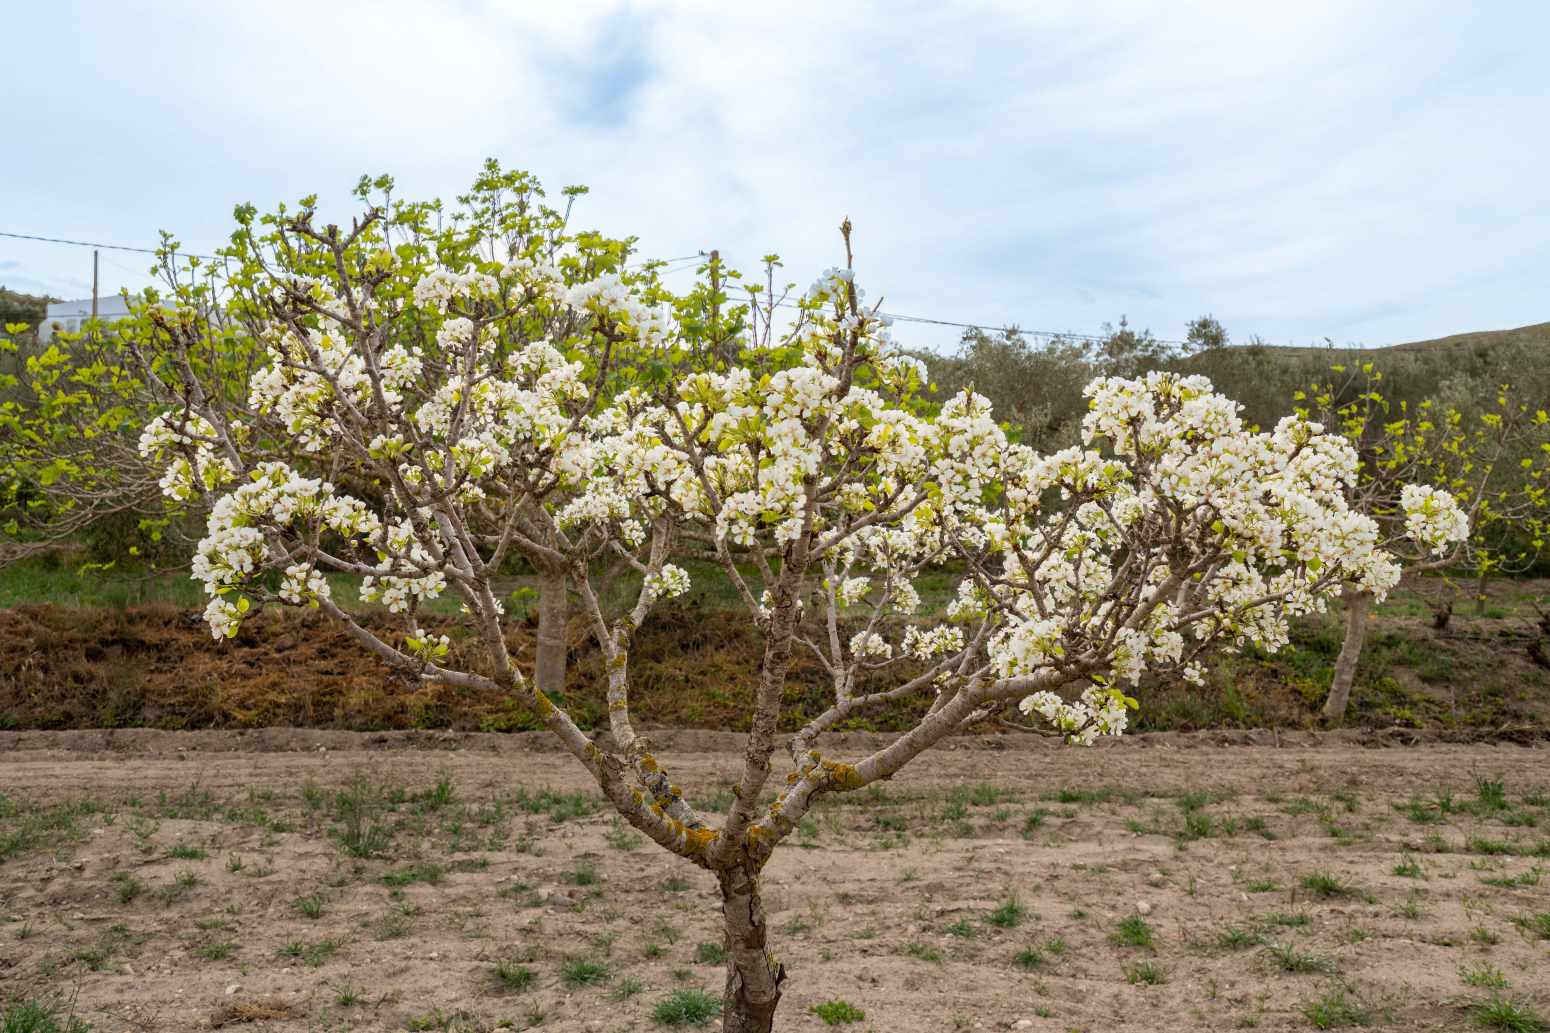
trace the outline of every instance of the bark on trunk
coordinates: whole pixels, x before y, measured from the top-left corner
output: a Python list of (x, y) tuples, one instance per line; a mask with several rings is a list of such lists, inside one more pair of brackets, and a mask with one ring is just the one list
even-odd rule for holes
[(1477, 580), (1475, 595), (1475, 615), (1480, 616), (1485, 613), (1488, 587), (1488, 575), (1482, 573)]
[(723, 1033), (770, 1033), (785, 974), (783, 966), (774, 962), (767, 948), (767, 926), (759, 890), (757, 865), (745, 854), (730, 868), (716, 873), (722, 890), (726, 946), (726, 981), (724, 993)]
[(1330, 693), (1322, 712), (1325, 721), (1335, 722), (1343, 719), (1347, 706), (1356, 667), (1365, 639), (1370, 604), (1372, 597), (1371, 592), (1348, 589), (1342, 594), (1349, 607), (1347, 633), (1335, 667)]
[(556, 572), (539, 568), (539, 620), (537, 632), (535, 675), (535, 688), (557, 703), (562, 697), (564, 688), (567, 652), (568, 604), (566, 589), (566, 576), (563, 569)]

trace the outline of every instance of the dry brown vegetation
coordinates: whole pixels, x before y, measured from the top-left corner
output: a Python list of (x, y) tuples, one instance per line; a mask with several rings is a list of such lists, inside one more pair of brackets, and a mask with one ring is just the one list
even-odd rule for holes
[[(397, 682), (343, 632), (312, 611), (268, 612), (249, 621), (235, 641), (212, 641), (198, 611), (162, 606), (80, 609), (45, 604), (0, 609), (0, 728), (102, 728), (143, 726), (176, 729), (293, 726), (358, 730), (423, 729), (519, 731), (538, 727), (534, 716), (498, 694)], [(1398, 599), (1374, 625), (1358, 674), (1350, 722), (1364, 727), (1426, 729), (1448, 734), (1542, 735), (1550, 718), (1550, 675), (1531, 654), (1542, 635), (1528, 603), (1545, 584), (1504, 582), (1488, 617), (1455, 619), (1439, 630), (1429, 617), (1406, 615), (1425, 605)], [(748, 686), (756, 684), (762, 643), (737, 610), (693, 599), (659, 606), (637, 636), (632, 659), (634, 709), (648, 726), (734, 730), (746, 719)], [(1140, 689), (1139, 730), (1298, 728), (1314, 725), (1340, 641), (1340, 622), (1335, 616), (1295, 623), (1292, 649), (1275, 654), (1218, 655), (1207, 687), (1147, 682)], [(602, 663), (580, 620), (573, 624), (565, 704), (583, 727), (603, 726)], [(798, 651), (788, 683), (782, 726), (793, 729), (824, 697), (824, 676), (808, 655)], [(928, 705), (923, 697), (870, 713), (851, 725), (856, 730), (903, 729)], [(484, 658), (456, 618), (425, 616), (421, 623), (453, 638), (456, 659), (478, 670)], [(514, 619), (506, 641), (520, 664), (532, 663), (534, 627)], [(361, 617), (382, 635), (403, 624), (385, 613)]]

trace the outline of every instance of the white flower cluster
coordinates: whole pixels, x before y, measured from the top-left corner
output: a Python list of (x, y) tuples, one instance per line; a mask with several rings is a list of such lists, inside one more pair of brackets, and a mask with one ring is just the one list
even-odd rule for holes
[(1448, 492), (1428, 486), (1410, 484), (1401, 488), (1401, 501), (1406, 514), (1406, 532), (1410, 537), (1431, 547), (1434, 553), (1441, 554), (1451, 543), (1465, 539), (1470, 531), (1468, 518), (1458, 505), (1456, 498)]
[(949, 625), (940, 625), (925, 631), (913, 625), (906, 629), (902, 643), (903, 651), (909, 655), (920, 659), (924, 659), (956, 653), (964, 648), (964, 638), (962, 629)]
[(870, 629), (857, 634), (850, 639), (849, 646), (852, 655), (859, 659), (887, 659), (892, 656), (893, 648), (881, 635)]
[(653, 598), (674, 598), (688, 591), (691, 586), (690, 576), (685, 570), (672, 564), (665, 564), (659, 572), (649, 575), (646, 580), (646, 588)]
[[(347, 537), (369, 537), (377, 533), (381, 524), (359, 499), (337, 495), (332, 483), (300, 477), (282, 463), (265, 463), (253, 472), (251, 481), (218, 500), (207, 521), (207, 535), (200, 543), (192, 564), (192, 578), (203, 582), (206, 593), (214, 597), (205, 614), (216, 638), (234, 635), (246, 608), (246, 600), (234, 605), (221, 598), (233, 590), (244, 588), (275, 553), (265, 530), (306, 534), (330, 530)], [(307, 563), (289, 563), (284, 567), (280, 597), (294, 603), (331, 596), (327, 577)]]
[(1043, 691), (1026, 697), (1019, 704), (1019, 709), (1027, 715), (1039, 714), (1051, 727), (1066, 733), (1068, 742), (1090, 746), (1099, 734), (1120, 735), (1128, 725), (1127, 705), (1132, 704), (1119, 691), (1088, 687), (1082, 694), (1078, 703), (1067, 703), (1055, 692)]
[(871, 587), (872, 579), (867, 577), (855, 577), (844, 580), (836, 591), (836, 596), (840, 604), (846, 606), (852, 606), (863, 600)]
[(663, 340), (669, 329), (666, 315), (660, 306), (646, 305), (616, 274), (608, 273), (593, 280), (579, 284), (569, 289), (564, 296), (564, 302), (573, 309), (615, 318), (623, 325), (635, 330), (642, 344), (655, 346)]
[(444, 312), (455, 299), (462, 298), (473, 300), (493, 299), (500, 296), (500, 282), (488, 273), (474, 272), (459, 274), (443, 268), (438, 268), (425, 275), (414, 285), (412, 297), (418, 305), (434, 307), (438, 312)]
[[(188, 500), (198, 493), (197, 483), (205, 492), (212, 491), (231, 480), (236, 474), (229, 460), (216, 455), (214, 445), (217, 433), (207, 420), (193, 413), (157, 415), (143, 430), (139, 439), (138, 450), (141, 457), (169, 464), (159, 482), (163, 494), (180, 501)], [(190, 448), (195, 452), (192, 465), (183, 453)]]
[[(249, 384), (249, 404), (258, 411), (274, 413), (308, 452), (320, 452), (338, 440), (342, 418), (347, 408), (363, 414), (373, 402), (373, 388), (363, 356), (340, 330), (310, 333), (304, 338), (288, 330), (270, 329), (263, 336), (269, 364), (254, 374)], [(400, 405), (406, 390), (421, 375), (423, 363), (419, 352), (394, 344), (377, 358), (383, 397), (388, 406)]]

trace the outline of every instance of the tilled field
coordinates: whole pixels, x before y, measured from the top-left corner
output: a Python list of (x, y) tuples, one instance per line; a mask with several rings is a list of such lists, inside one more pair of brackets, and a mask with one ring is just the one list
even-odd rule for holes
[[(1087, 751), (1019, 739), (965, 739), (918, 762), (884, 787), (826, 803), (772, 860), (763, 880), (775, 951), (789, 973), (777, 1029), (830, 1029), (815, 1007), (844, 1001), (853, 1031), (1325, 1028), (1360, 1023), (1401, 1029), (1472, 1028), (1482, 1006), (1508, 1018), (1544, 1010), (1550, 967), (1550, 751), (1543, 742), (1373, 747), (1346, 735), (1269, 734), (1227, 747), (1213, 734), (1131, 737)], [(607, 813), (577, 766), (540, 735), (376, 733), (271, 729), (253, 732), (33, 732), (0, 735), (0, 992), (8, 1009), (56, 992), (98, 1030), (260, 1029), (265, 1030), (644, 1030), (697, 1013), (722, 987), (719, 899), (712, 878), (646, 843)], [(722, 804), (742, 757), (737, 735), (660, 732), (659, 756), (695, 800)], [(830, 757), (859, 758), (883, 738), (855, 733), (830, 744)]]

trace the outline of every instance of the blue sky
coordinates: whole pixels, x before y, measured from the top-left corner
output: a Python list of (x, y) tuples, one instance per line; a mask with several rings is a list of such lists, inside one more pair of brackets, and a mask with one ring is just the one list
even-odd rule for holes
[[(715, 247), (746, 269), (774, 250), (800, 285), (841, 254), (835, 226), (847, 215), (855, 222), (859, 276), (887, 310), (954, 321), (1090, 333), (1123, 314), (1165, 338), (1181, 338), (1186, 320), (1210, 311), (1240, 340), (1383, 344), (1550, 320), (1550, 59), (1550, 5), (1539, 3), (890, 3), (785, 4), (252, 0), (12, 5), (3, 98), (11, 152), (0, 170), (0, 231), (148, 247), (168, 228), (193, 252), (220, 245), (239, 201), (266, 207), (318, 192), (328, 213), (348, 217), (348, 190), (362, 172), (395, 174), (400, 197), (451, 196), (468, 185), (486, 155), (534, 172), (551, 188), (586, 183), (577, 223), (640, 238), (646, 256), (673, 257)], [(0, 283), (74, 297), (90, 292), (90, 250), (0, 238)], [(144, 284), (146, 256), (104, 251), (103, 291)], [(950, 348), (956, 331), (904, 324), (901, 339)]]

